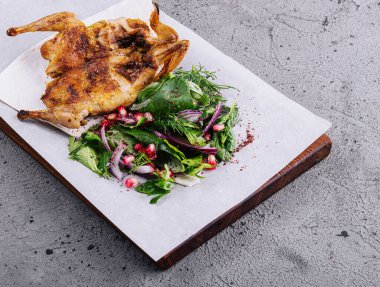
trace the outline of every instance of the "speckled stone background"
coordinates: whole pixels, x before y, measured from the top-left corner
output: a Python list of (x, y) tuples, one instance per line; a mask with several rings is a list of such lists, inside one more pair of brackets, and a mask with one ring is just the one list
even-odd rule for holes
[[(380, 286), (380, 136), (379, 132), (380, 102), (380, 2), (359, 0), (253, 0), (191, 0), (160, 0), (162, 9), (247, 67), (291, 98), (332, 122), (333, 126), (329, 133), (334, 143), (331, 156), (170, 269), (163, 272), (156, 269), (139, 250), (125, 240), (4, 134), (0, 133), (0, 286)], [(10, 26), (28, 22), (56, 11), (71, 10), (84, 18), (118, 1), (114, 0), (51, 1), (47, 0), (0, 0), (0, 69), (5, 68), (8, 63), (28, 47), (47, 35), (42, 33), (25, 35), (12, 39), (5, 37), (5, 30)]]

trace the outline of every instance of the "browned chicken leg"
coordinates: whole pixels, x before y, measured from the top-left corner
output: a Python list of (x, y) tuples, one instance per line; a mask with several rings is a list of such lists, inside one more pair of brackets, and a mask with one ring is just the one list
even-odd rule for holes
[[(178, 41), (177, 33), (171, 28), (159, 22), (158, 8), (155, 8), (150, 20), (152, 28), (157, 33), (157, 38), (152, 37), (149, 32), (149, 27), (140, 20), (125, 19), (112, 21), (102, 21), (86, 28), (69, 13), (60, 13), (65, 16), (63, 22), (70, 27), (62, 30), (57, 36), (44, 44), (45, 48), (49, 53), (41, 55), (50, 55), (50, 64), (47, 72), (57, 77), (48, 84), (42, 100), (48, 109), (39, 111), (19, 111), (18, 116), (20, 120), (31, 118), (43, 120), (70, 128), (79, 128), (84, 122), (84, 117), (112, 112), (120, 105), (128, 106), (134, 103), (140, 91), (155, 80), (172, 71), (180, 63), (187, 51), (190, 43), (186, 40)], [(78, 49), (77, 45), (72, 46), (62, 38), (74, 31), (82, 30), (86, 31), (86, 49)], [(8, 33), (20, 33), (36, 29), (43, 30), (42, 23), (38, 21), (23, 27), (10, 29)], [(60, 27), (49, 17), (56, 18), (59, 13), (39, 20), (49, 23), (51, 27)], [(68, 54), (54, 53), (54, 45), (61, 47), (64, 51), (69, 50)], [(92, 33), (100, 37), (87, 37)], [(124, 38), (116, 38), (124, 32)], [(72, 62), (69, 58), (74, 58), (77, 62)], [(84, 56), (78, 51), (85, 51)], [(63, 44), (59, 45), (61, 40)]]

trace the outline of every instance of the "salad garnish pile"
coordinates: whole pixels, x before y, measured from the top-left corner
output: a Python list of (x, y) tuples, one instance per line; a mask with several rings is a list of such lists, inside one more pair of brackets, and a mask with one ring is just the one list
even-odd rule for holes
[(78, 139), (71, 137), (69, 141), (69, 154), (71, 159), (78, 161), (102, 177), (109, 178), (113, 176), (124, 183), (127, 188), (133, 188), (137, 191), (152, 197), (149, 203), (153, 204), (171, 191), (175, 183), (189, 185), (202, 177), (202, 170), (214, 170), (219, 162), (229, 162), (236, 145), (232, 129), (238, 121), (238, 109), (234, 101), (231, 106), (225, 105), (226, 100), (222, 95), (221, 90), (233, 88), (225, 85), (219, 85), (213, 82), (216, 78), (215, 73), (207, 71), (201, 66), (193, 66), (191, 70), (187, 71), (179, 69), (148, 86), (140, 92), (135, 104), (128, 108), (121, 106), (116, 113), (105, 115), (101, 123), (92, 127)]

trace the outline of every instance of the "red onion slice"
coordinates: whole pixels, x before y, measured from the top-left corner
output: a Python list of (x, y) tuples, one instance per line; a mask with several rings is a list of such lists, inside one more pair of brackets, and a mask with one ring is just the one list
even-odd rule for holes
[(146, 166), (140, 166), (135, 169), (135, 173), (142, 174), (148, 174), (153, 172), (154, 170), (154, 168), (153, 167), (149, 165), (144, 165)]
[(123, 174), (121, 170), (120, 169), (119, 164), (123, 153), (126, 148), (126, 146), (125, 144), (121, 142), (114, 151), (111, 157), (110, 166), (111, 171), (114, 176), (119, 180), (122, 180), (123, 176)]
[(208, 147), (204, 147), (194, 146), (179, 139), (170, 135), (163, 134), (157, 131), (154, 131), (155, 135), (160, 138), (168, 140), (170, 142), (186, 148), (189, 149), (191, 149), (202, 153), (216, 155), (218, 151), (218, 148)]
[(105, 133), (105, 125), (102, 125), (100, 132), (102, 143), (103, 141), (103, 144), (107, 151), (111, 151), (111, 149), (107, 140)]
[(210, 121), (207, 126), (203, 129), (202, 134), (202, 135), (206, 134), (208, 130), (209, 130), (221, 113), (222, 107), (222, 102), (219, 102), (216, 107), (216, 109)]
[(197, 121), (198, 123), (202, 114), (202, 112), (197, 110), (184, 110), (180, 112), (177, 115), (182, 118), (188, 121), (196, 123)]

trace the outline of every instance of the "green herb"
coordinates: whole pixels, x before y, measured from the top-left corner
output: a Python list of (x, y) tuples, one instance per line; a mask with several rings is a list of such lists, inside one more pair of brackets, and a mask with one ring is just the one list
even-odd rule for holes
[(158, 118), (154, 123), (154, 127), (162, 130), (166, 133), (169, 131), (186, 137), (189, 142), (193, 145), (205, 146), (206, 142), (202, 136), (202, 132), (199, 125), (185, 120), (176, 116), (172, 115), (167, 115), (169, 116)]
[(195, 84), (200, 87), (204, 94), (209, 96), (211, 100), (211, 103), (216, 103), (220, 101), (224, 101), (226, 100), (222, 97), (221, 90), (234, 88), (230, 86), (226, 85), (220, 85), (213, 82), (217, 79), (215, 72), (211, 72), (206, 70), (201, 64), (197, 66), (193, 66), (190, 71), (184, 71), (183, 69), (179, 69), (175, 71), (175, 76), (183, 78)]
[(218, 148), (217, 159), (223, 161), (228, 161), (230, 160), (235, 147), (235, 142), (234, 135), (232, 129), (236, 124), (238, 120), (238, 110), (236, 107), (235, 101), (230, 109), (228, 113), (221, 117), (221, 118), (216, 122), (220, 124), (224, 124), (225, 128), (221, 131), (213, 134), (212, 139), (210, 143), (211, 146)]
[(145, 194), (149, 196), (153, 196), (155, 197), (151, 199), (150, 204), (154, 204), (158, 202), (158, 200), (162, 198), (164, 196), (170, 193), (173, 186), (173, 184), (174, 180), (170, 177), (170, 172), (169, 168), (166, 164), (165, 166), (165, 170), (160, 174), (158, 174), (159, 177), (155, 179), (147, 181), (136, 188), (136, 191)]

